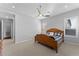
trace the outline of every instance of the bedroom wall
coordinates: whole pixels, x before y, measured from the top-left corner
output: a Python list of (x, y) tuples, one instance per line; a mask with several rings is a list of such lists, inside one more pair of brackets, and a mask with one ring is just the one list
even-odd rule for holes
[[(57, 15), (46, 19), (44, 19), (40, 22), (44, 23), (47, 22), (47, 24), (45, 30), (45, 32), (43, 29), (42, 33), (45, 33), (47, 29), (54, 27), (57, 27), (64, 30), (64, 21), (66, 18), (73, 17), (77, 16), (78, 18), (78, 23), (79, 21), (79, 8), (77, 9), (75, 9), (71, 11)], [(77, 38), (72, 37), (74, 38), (70, 37), (69, 39), (69, 37), (65, 39), (67, 40), (67, 39), (74, 42), (79, 42), (79, 33)], [(78, 27), (77, 25), (78, 29), (78, 34), (79, 32), (79, 26), (77, 22)]]
[[(16, 11), (12, 11), (8, 9), (4, 9), (0, 8), (0, 13), (1, 11), (0, 16), (1, 16), (5, 17), (6, 15), (10, 16), (12, 16), (7, 14), (7, 13), (11, 13), (15, 15), (15, 19), (14, 24), (15, 30), (14, 28), (15, 32), (14, 35), (15, 33), (15, 43), (18, 43), (26, 41), (33, 40), (33, 39), (36, 34), (41, 32), (41, 25), (40, 20), (34, 18), (30, 16), (26, 15), (22, 13), (17, 12), (19, 11), (14, 12)], [(4, 13), (3, 14), (3, 12), (4, 12)]]
[(41, 25), (40, 20), (35, 19), (29, 16), (22, 14), (16, 14), (15, 25), (16, 25), (15, 30), (15, 36), (16, 42), (21, 42), (30, 40), (34, 40), (33, 39), (36, 34), (41, 32), (41, 26), (40, 28)]

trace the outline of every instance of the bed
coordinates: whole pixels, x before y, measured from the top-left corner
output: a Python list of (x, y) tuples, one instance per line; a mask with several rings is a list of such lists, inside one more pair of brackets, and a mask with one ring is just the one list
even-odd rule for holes
[(44, 45), (48, 46), (52, 48), (57, 52), (55, 53), (58, 53), (58, 49), (60, 46), (64, 41), (64, 31), (57, 28), (50, 28), (52, 29), (48, 29), (46, 32), (46, 34), (36, 34), (35, 38), (35, 42), (38, 42)]

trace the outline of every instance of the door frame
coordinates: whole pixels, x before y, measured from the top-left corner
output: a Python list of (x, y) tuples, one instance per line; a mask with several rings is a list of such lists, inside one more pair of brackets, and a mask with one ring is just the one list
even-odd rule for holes
[[(5, 40), (4, 39), (4, 20), (3, 22), (4, 18), (3, 17), (0, 21), (1, 21), (1, 41)], [(11, 19), (12, 21), (12, 25), (13, 29), (12, 27), (13, 31), (12, 29), (13, 35), (12, 39), (14, 42), (15, 44), (15, 17)], [(6, 18), (5, 17), (5, 19), (6, 19)], [(12, 34), (11, 33), (11, 35), (12, 35)]]

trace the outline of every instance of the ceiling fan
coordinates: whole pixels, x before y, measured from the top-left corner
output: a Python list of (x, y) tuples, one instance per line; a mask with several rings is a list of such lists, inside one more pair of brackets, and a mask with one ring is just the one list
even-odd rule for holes
[[(44, 14), (42, 14), (42, 7), (41, 4), (39, 8), (37, 8), (38, 14), (37, 16), (40, 17), (40, 16), (45, 17), (49, 17), (50, 16), (50, 12), (49, 11)], [(46, 13), (47, 13), (47, 14), (46, 15)]]

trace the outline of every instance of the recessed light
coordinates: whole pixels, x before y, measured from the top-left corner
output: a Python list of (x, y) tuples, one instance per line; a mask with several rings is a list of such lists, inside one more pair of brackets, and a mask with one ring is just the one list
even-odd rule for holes
[(12, 8), (15, 8), (15, 6), (12, 6)]

